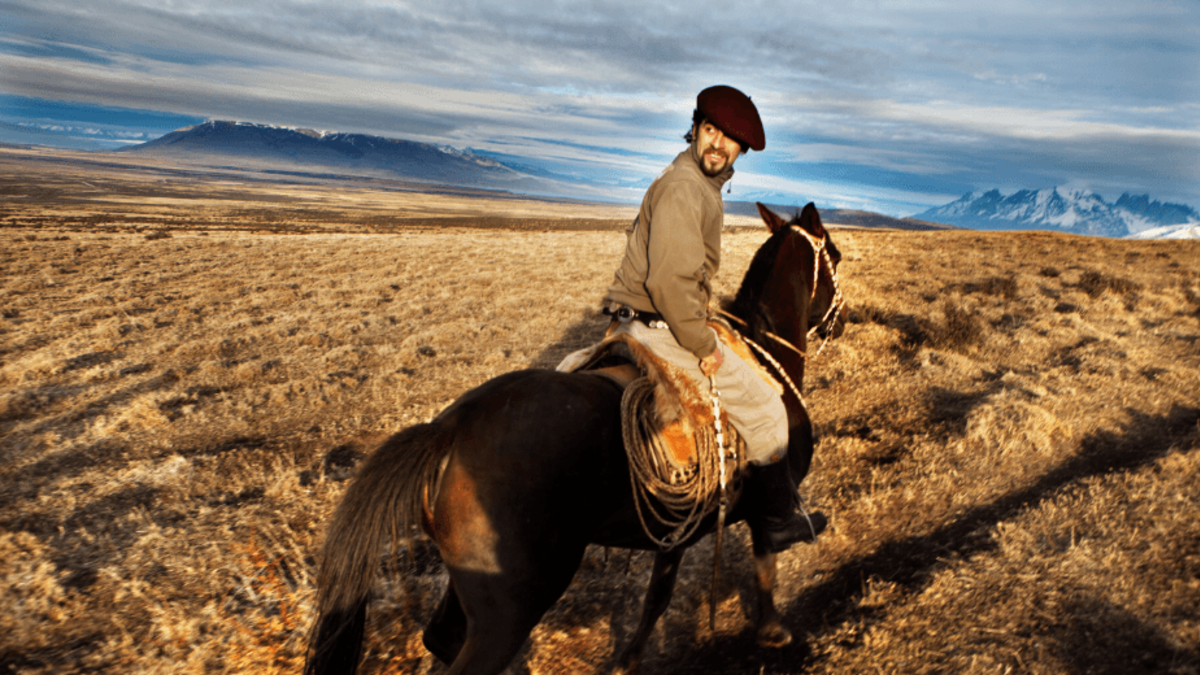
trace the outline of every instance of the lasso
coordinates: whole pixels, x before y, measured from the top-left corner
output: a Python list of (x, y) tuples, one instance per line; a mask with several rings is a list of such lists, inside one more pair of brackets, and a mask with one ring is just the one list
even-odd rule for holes
[[(655, 405), (651, 401), (656, 386), (647, 378), (640, 378), (627, 387), (622, 398), (623, 436), (628, 455), (631, 480), (638, 517), (646, 534), (662, 551), (669, 551), (687, 540), (696, 532), (705, 516), (719, 510), (724, 482), (721, 444), (713, 425), (696, 425), (694, 437), (696, 448), (695, 462), (685, 465), (677, 463), (660, 437)], [(743, 443), (734, 435), (731, 452), (735, 468), (742, 453)], [(663, 537), (657, 537), (648, 525), (648, 517), (671, 530)]]

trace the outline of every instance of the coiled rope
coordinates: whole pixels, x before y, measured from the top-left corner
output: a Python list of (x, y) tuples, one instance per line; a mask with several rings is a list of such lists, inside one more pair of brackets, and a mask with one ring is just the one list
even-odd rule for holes
[[(661, 427), (653, 401), (655, 385), (645, 377), (636, 380), (626, 388), (622, 398), (622, 428), (638, 517), (647, 536), (663, 551), (669, 551), (687, 540), (696, 532), (705, 516), (717, 510), (721, 499), (722, 448), (713, 426), (693, 424), (696, 449), (695, 461), (685, 465), (677, 462), (659, 433)], [(729, 428), (725, 432), (737, 440), (729, 444), (731, 456), (726, 458), (736, 466), (743, 455), (744, 443)], [(663, 538), (656, 536), (648, 524), (649, 518), (670, 530)]]

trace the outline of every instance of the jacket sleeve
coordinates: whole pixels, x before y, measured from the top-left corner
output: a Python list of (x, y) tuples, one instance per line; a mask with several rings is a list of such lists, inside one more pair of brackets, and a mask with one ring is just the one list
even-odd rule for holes
[(648, 248), (646, 290), (658, 313), (662, 315), (677, 341), (699, 358), (708, 357), (716, 348), (715, 336), (707, 327), (708, 296), (704, 284), (706, 254), (702, 226), (704, 196), (691, 186), (681, 181), (666, 185), (652, 205), (651, 222), (648, 234)]

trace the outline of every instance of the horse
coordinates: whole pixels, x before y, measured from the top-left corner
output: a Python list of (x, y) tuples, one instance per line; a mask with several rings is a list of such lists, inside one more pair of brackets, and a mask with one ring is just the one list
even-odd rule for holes
[[(542, 616), (566, 590), (590, 544), (657, 551), (638, 628), (617, 662), (624, 672), (637, 671), (647, 638), (670, 600), (684, 550), (715, 529), (716, 514), (710, 514), (690, 538), (664, 551), (649, 538), (638, 515), (622, 438), (621, 407), (622, 386), (612, 379), (587, 373), (529, 369), (503, 374), (467, 392), (429, 422), (412, 426), (388, 438), (364, 460), (334, 513), (327, 532), (317, 575), (318, 609), (307, 647), (305, 674), (354, 673), (360, 660), (370, 593), (386, 544), (410, 540), (419, 529), (434, 543), (449, 574), (447, 587), (423, 634), (423, 645), (456, 675), (493, 675), (509, 666)], [(762, 350), (763, 358), (787, 384), (784, 395), (790, 434), (786, 461), (798, 486), (808, 472), (813, 452), (813, 429), (801, 393), (808, 339), (814, 334), (826, 341), (841, 334), (846, 318), (835, 269), (841, 258), (811, 202), (788, 223), (760, 203), (758, 208), (771, 234), (756, 253), (736, 295), (722, 310), (741, 334)], [(759, 605), (758, 644), (780, 648), (792, 640), (773, 603), (777, 555), (770, 553), (760, 532), (750, 527)], [(746, 518), (746, 496), (730, 506), (726, 525)]]

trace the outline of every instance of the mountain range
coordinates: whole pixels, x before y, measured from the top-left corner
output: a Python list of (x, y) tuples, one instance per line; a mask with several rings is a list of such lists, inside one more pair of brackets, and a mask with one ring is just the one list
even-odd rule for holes
[(1026, 229), (1052, 230), (1078, 234), (1111, 237), (1155, 238), (1200, 238), (1200, 213), (1188, 205), (1151, 201), (1148, 195), (1122, 194), (1115, 203), (1109, 203), (1092, 191), (1061, 188), (1050, 188), (1040, 190), (1021, 190), (1007, 197), (998, 190), (968, 193), (954, 202), (916, 214), (913, 218), (971, 228), (999, 230)]
[[(955, 226), (909, 218), (897, 218), (873, 212), (857, 210), (822, 207), (820, 211), (821, 221), (826, 224), (871, 229), (895, 229), (917, 231), (956, 229)], [(759, 214), (756, 201), (735, 201), (727, 199), (723, 202), (726, 215), (741, 215), (757, 217)], [(768, 203), (766, 206), (782, 216), (787, 217), (798, 215), (800, 207)]]
[(400, 178), (418, 182), (513, 191), (530, 194), (562, 195), (566, 180), (549, 175), (537, 175), (466, 150), (432, 144), (368, 135), (271, 126), (252, 123), (210, 120), (205, 123), (177, 130), (149, 142), (120, 148), (116, 151), (192, 162), (235, 163), (244, 168), (263, 168)]

